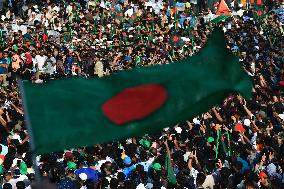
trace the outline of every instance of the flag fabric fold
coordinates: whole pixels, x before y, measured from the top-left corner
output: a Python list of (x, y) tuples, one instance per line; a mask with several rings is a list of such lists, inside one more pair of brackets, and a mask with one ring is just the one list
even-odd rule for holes
[(35, 145), (33, 151), (38, 154), (85, 146), (114, 141), (125, 138), (144, 135), (158, 132), (163, 128), (188, 120), (206, 111), (226, 98), (229, 93), (235, 91), (239, 92), (245, 97), (249, 97), (251, 92), (251, 81), (249, 77), (242, 69), (237, 58), (227, 49), (224, 35), (221, 30), (214, 30), (206, 44), (196, 55), (174, 63), (134, 69), (113, 74), (107, 77), (91, 79), (77, 78), (52, 81), (42, 84), (33, 84), (24, 80), (23, 86), (25, 110), (30, 121)]
[(167, 172), (167, 179), (169, 182), (170, 183), (173, 185), (175, 185), (177, 183), (176, 179), (172, 165), (171, 160), (168, 154), (166, 155), (165, 164), (165, 169)]

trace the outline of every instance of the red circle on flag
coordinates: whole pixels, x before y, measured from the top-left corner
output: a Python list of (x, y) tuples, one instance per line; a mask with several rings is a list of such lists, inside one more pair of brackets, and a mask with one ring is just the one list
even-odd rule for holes
[(179, 39), (176, 35), (175, 37), (174, 35), (173, 40), (175, 43), (178, 42)]
[(103, 104), (102, 109), (105, 116), (114, 123), (119, 125), (142, 119), (154, 112), (162, 106), (165, 102), (167, 98), (167, 93), (166, 89), (162, 86), (157, 84), (148, 84), (140, 86), (127, 88), (116, 95)]

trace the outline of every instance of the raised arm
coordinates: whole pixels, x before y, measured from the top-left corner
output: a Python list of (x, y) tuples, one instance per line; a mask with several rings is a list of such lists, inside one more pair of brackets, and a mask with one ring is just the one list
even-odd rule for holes
[(23, 115), (24, 115), (24, 114), (23, 110), (22, 110), (15, 105), (13, 104), (15, 103), (10, 102), (12, 103), (10, 103), (13, 108), (19, 113)]
[(214, 106), (212, 109), (212, 110), (215, 116), (218, 120), (218, 121), (223, 122), (223, 120), (219, 113), (218, 112)]

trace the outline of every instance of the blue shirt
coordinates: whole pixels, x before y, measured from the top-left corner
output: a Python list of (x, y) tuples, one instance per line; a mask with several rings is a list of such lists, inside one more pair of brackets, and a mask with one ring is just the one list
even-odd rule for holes
[(122, 170), (122, 172), (126, 175), (126, 179), (127, 179), (131, 176), (132, 172), (135, 168), (135, 167), (133, 164), (131, 167), (127, 167)]
[(72, 56), (68, 57), (66, 59), (67, 64), (68, 64), (72, 65), (74, 61), (74, 57)]
[(76, 176), (78, 176), (82, 173), (85, 173), (87, 175), (87, 179), (89, 179), (96, 182), (100, 179), (99, 178), (98, 171), (88, 167), (84, 167), (82, 168), (81, 168), (75, 171)]
[[(6, 74), (7, 72), (7, 68), (1, 67), (0, 65), (0, 74)], [(5, 59), (0, 59), (0, 64), (5, 65), (3, 64), (7, 65), (7, 60)]]

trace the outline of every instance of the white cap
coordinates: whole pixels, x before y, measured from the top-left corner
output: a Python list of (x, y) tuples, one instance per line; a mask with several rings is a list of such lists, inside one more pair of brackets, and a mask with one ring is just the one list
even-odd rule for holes
[(278, 115), (283, 121), (284, 119), (284, 114), (280, 114)]
[(194, 118), (193, 121), (194, 124), (200, 124), (200, 120), (199, 120), (196, 118)]
[(175, 131), (180, 134), (182, 131), (183, 130), (179, 127), (175, 127)]
[(85, 173), (81, 173), (80, 175), (79, 173), (79, 178), (84, 181), (87, 180), (87, 175)]
[(136, 188), (137, 189), (146, 189), (146, 186), (145, 188), (144, 184), (140, 183)]
[(245, 127), (246, 126), (250, 126), (251, 121), (249, 119), (245, 119), (244, 122)]

